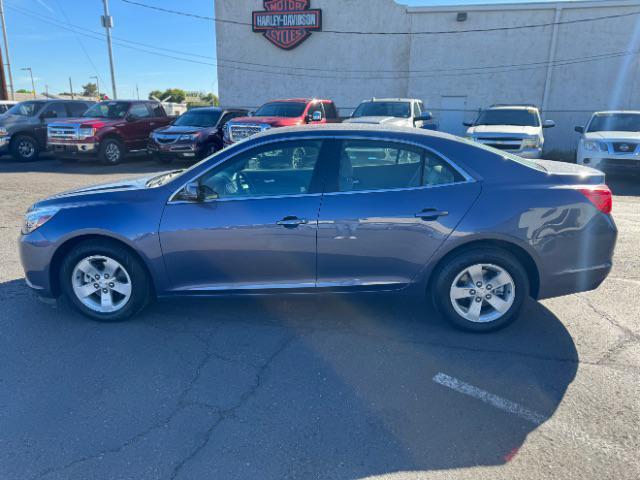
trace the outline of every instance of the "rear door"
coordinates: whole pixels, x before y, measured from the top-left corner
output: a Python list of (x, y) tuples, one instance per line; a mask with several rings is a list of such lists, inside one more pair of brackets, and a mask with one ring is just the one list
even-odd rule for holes
[(63, 121), (68, 117), (66, 108), (63, 102), (52, 102), (47, 104), (40, 114), (41, 119), (39, 124), (36, 126), (35, 131), (36, 137), (41, 146), (46, 145), (48, 124), (59, 121)]
[(409, 144), (372, 140), (339, 140), (333, 144), (334, 180), (327, 183), (318, 222), (318, 287), (329, 289), (400, 289), (417, 278), (436, 250), (453, 231), (480, 193), (480, 184), (466, 175), (440, 156), (428, 150)]
[(127, 146), (130, 150), (140, 150), (146, 147), (148, 136), (153, 127), (151, 126), (156, 122), (153, 122), (150, 111), (147, 107), (145, 103), (133, 103), (130, 108), (128, 114), (132, 121), (127, 121), (126, 130), (127, 128), (127, 139), (129, 143)]

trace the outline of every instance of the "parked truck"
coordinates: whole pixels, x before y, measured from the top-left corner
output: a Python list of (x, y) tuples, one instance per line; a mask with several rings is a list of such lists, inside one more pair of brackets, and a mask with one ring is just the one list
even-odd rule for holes
[(149, 135), (155, 129), (170, 124), (173, 119), (167, 115), (161, 103), (156, 101), (120, 100), (108, 100), (96, 104), (90, 108), (80, 117), (61, 122), (50, 123), (48, 127), (48, 147), (59, 159), (96, 158), (105, 164), (114, 165), (120, 163), (128, 153), (146, 152)]
[(229, 145), (265, 130), (273, 128), (309, 124), (336, 123), (340, 122), (337, 109), (334, 103), (330, 100), (303, 98), (296, 98), (292, 99), (275, 100), (262, 105), (252, 116), (236, 118), (226, 124), (224, 131), (224, 145)]

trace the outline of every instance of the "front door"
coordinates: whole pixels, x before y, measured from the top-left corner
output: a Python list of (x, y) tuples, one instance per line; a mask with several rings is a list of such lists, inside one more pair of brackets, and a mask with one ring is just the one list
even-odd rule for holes
[(127, 131), (126, 139), (128, 150), (140, 150), (146, 148), (148, 138), (150, 131), (151, 113), (144, 103), (135, 103), (130, 106), (127, 118), (128, 119), (124, 127)]
[(201, 176), (198, 180), (207, 197), (201, 202), (170, 201), (165, 209), (160, 228), (160, 239), (173, 291), (260, 290), (271, 289), (314, 288), (316, 279), (316, 244), (317, 220), (322, 194), (322, 184), (318, 179), (322, 141), (302, 140), (272, 143), (238, 154)]
[(426, 150), (410, 145), (368, 140), (344, 140), (335, 147), (335, 158), (339, 160), (336, 182), (328, 181), (321, 208), (318, 226), (318, 287), (329, 289), (401, 289), (418, 277), (436, 250), (451, 233), (480, 193), (480, 184), (468, 179), (442, 158)]

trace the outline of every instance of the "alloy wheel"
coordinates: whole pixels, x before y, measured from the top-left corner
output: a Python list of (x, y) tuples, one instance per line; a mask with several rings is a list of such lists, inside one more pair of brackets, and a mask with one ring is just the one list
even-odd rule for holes
[(462, 318), (475, 323), (486, 323), (498, 320), (508, 312), (515, 300), (515, 282), (509, 273), (502, 267), (492, 264), (474, 264), (461, 271), (455, 278), (450, 288), (450, 297), (453, 308)]
[(20, 156), (25, 159), (31, 159), (34, 155), (36, 151), (35, 146), (32, 141), (27, 139), (22, 139), (24, 140), (20, 140), (17, 146), (17, 150)]
[(107, 160), (111, 163), (117, 163), (120, 159), (121, 155), (121, 151), (118, 145), (114, 143), (109, 143), (105, 149), (105, 156)]
[(73, 270), (71, 280), (74, 293), (80, 302), (93, 311), (100, 313), (108, 313), (115, 312), (123, 308), (131, 298), (132, 286), (130, 275), (120, 263), (112, 258), (101, 255), (87, 257), (79, 261)]

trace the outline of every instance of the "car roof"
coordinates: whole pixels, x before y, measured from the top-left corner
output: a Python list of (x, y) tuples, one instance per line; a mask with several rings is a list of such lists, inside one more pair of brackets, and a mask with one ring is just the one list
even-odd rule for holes
[(418, 99), (404, 98), (374, 98), (376, 97), (367, 100), (364, 100), (363, 103), (366, 102), (414, 102), (418, 102), (422, 101)]
[(490, 107), (486, 110), (499, 110), (503, 109), (514, 110), (539, 110), (537, 106), (531, 105), (495, 105)]
[(410, 134), (418, 137), (429, 138), (440, 138), (460, 141), (461, 138), (447, 133), (425, 129), (418, 129), (414, 127), (384, 126), (373, 124), (346, 124), (335, 123), (331, 124), (323, 124), (283, 127), (275, 129), (269, 129), (250, 137), (252, 139), (258, 139), (271, 136), (291, 134), (292, 133), (328, 133), (332, 132), (361, 134), (362, 133), (376, 133), (384, 135), (389, 133), (402, 134)]
[(607, 114), (640, 114), (640, 111), (636, 110), (609, 110), (605, 111), (600, 111), (594, 112), (594, 115)]
[(331, 102), (331, 100), (322, 99), (316, 98), (291, 98), (287, 99), (278, 99), (268, 100), (270, 101), (264, 103), (285, 102), (299, 103), (322, 102)]

